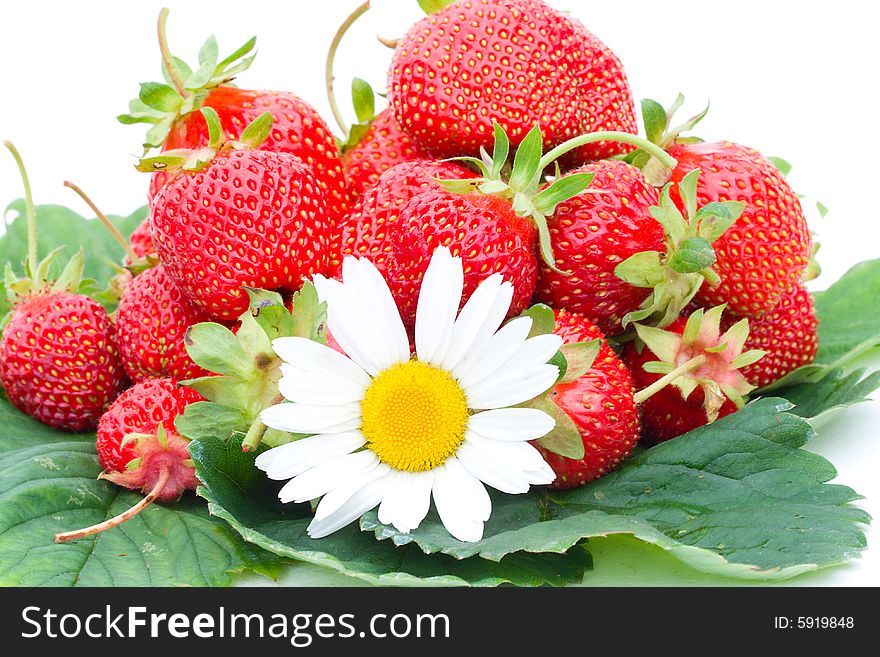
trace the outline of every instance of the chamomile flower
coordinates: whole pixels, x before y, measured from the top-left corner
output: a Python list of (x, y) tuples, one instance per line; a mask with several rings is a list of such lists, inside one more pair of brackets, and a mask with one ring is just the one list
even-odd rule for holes
[(367, 260), (348, 257), (343, 262), (343, 282), (315, 277), (316, 289), (328, 308), (328, 328), (345, 354), (313, 341), (297, 337), (277, 338), (272, 345), (283, 362), (279, 391), (288, 400), (264, 410), (261, 417), (265, 425), (284, 431), (314, 435), (265, 451), (255, 462), (273, 480), (289, 480), (278, 493), (281, 502), (302, 502), (321, 498), (307, 532), (314, 538), (324, 537), (349, 524), (378, 505), (379, 520), (405, 533), (417, 528), (427, 514), (432, 500), (447, 531), (461, 541), (479, 541), (492, 506), (485, 484), (510, 495), (526, 493), (532, 484), (550, 484), (556, 476), (529, 441), (551, 432), (555, 423), (549, 415), (537, 409), (512, 407), (547, 391), (557, 379), (558, 367), (547, 363), (561, 346), (561, 339), (553, 334), (528, 337), (533, 321), (527, 317), (515, 318), (501, 327), (511, 302), (513, 287), (496, 274), (484, 279), (459, 312), (463, 288), (462, 262), (445, 248), (437, 248), (423, 279), (417, 309), (414, 355), (390, 291), (377, 269)]

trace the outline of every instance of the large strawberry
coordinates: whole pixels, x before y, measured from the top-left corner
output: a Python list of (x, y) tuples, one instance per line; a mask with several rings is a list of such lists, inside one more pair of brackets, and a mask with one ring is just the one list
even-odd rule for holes
[(620, 332), (622, 319), (641, 305), (650, 293), (649, 289), (634, 286), (615, 275), (615, 267), (637, 253), (654, 251), (659, 252), (665, 250), (665, 234), (663, 226), (651, 216), (650, 208), (659, 204), (658, 191), (646, 181), (639, 170), (623, 161), (607, 160), (585, 165), (571, 173), (589, 173), (594, 176), (588, 190), (557, 206), (549, 225), (556, 270), (544, 264), (541, 268), (535, 300), (585, 315), (605, 333), (612, 335)]
[[(671, 172), (665, 172), (647, 154), (637, 154), (634, 161), (644, 167), (652, 180), (656, 176), (678, 182), (695, 169), (702, 171), (695, 190), (697, 202), (702, 205), (733, 200), (745, 204), (742, 216), (713, 244), (717, 260), (714, 266), (719, 280), (705, 282), (698, 294), (698, 300), (706, 305), (727, 304), (731, 311), (751, 318), (769, 310), (802, 278), (812, 256), (812, 240), (799, 200), (777, 167), (755, 149), (727, 141), (704, 143), (694, 137), (682, 137), (681, 133), (692, 129), (705, 115), (705, 110), (676, 127), (671, 127), (673, 114), (685, 99), (680, 95), (668, 113), (655, 101), (643, 101), (643, 113), (647, 132), (651, 140), (667, 150), (678, 162)], [(683, 211), (686, 205), (673, 188), (672, 197)]]
[(112, 528), (134, 517), (153, 502), (175, 502), (186, 490), (194, 490), (198, 484), (194, 467), (188, 452), (188, 441), (175, 430), (174, 420), (189, 404), (203, 399), (198, 393), (190, 389), (178, 387), (176, 381), (166, 378), (142, 381), (123, 393), (102, 416), (98, 427), (96, 443), (99, 463), (104, 470), (100, 477), (125, 488), (142, 492), (145, 496), (138, 504), (115, 517), (94, 526), (55, 535), (56, 542), (74, 540)]
[(741, 319), (721, 333), (721, 320), (724, 306), (718, 306), (708, 310), (698, 309), (688, 317), (680, 317), (665, 330), (636, 324), (639, 342), (628, 344), (622, 354), (623, 361), (631, 371), (638, 393), (634, 396), (640, 406), (645, 438), (654, 441), (668, 440), (733, 412), (744, 404), (744, 397), (756, 387), (745, 378), (743, 369), (760, 361), (765, 352), (759, 350), (744, 350), (749, 334), (749, 320)]
[(136, 383), (145, 379), (167, 377), (182, 380), (203, 376), (206, 372), (194, 364), (186, 352), (184, 336), (188, 328), (197, 323), (210, 320), (208, 313), (190, 301), (176, 283), (167, 275), (164, 265), (160, 264), (135, 277), (125, 290), (118, 307), (116, 317), (117, 341), (122, 362), (129, 377)]
[[(563, 310), (556, 310), (554, 333), (562, 337), (566, 346), (598, 340), (600, 344), (596, 355), (585, 371), (556, 384), (547, 395), (546, 400), (562, 411), (574, 424), (583, 443), (583, 458), (569, 458), (553, 452), (538, 441), (534, 443), (557, 476), (550, 488), (565, 489), (582, 485), (606, 474), (618, 466), (634, 447), (639, 437), (639, 417), (633, 397), (633, 384), (630, 373), (606, 342), (599, 328), (581, 315)], [(557, 418), (557, 429), (565, 419), (554, 413)]]
[(234, 320), (249, 307), (244, 286), (276, 290), (296, 290), (304, 277), (327, 271), (329, 266), (330, 230), (324, 195), (311, 172), (298, 158), (287, 154), (253, 150), (252, 146), (259, 143), (271, 127), (271, 116), (266, 112), (242, 133), (241, 142), (224, 142), (215, 113), (209, 108), (201, 109), (211, 128), (209, 147), (195, 151), (169, 151), (164, 155), (144, 160), (140, 166), (143, 171), (179, 169), (178, 173), (160, 190), (152, 205), (150, 219), (157, 252), (169, 275), (192, 301), (216, 318)]
[[(480, 148), (492, 144), (494, 120), (501, 124), (514, 144), (520, 143), (535, 124), (540, 124), (547, 145), (555, 145), (582, 133), (608, 130), (637, 133), (631, 91), (619, 59), (578, 21), (551, 8), (539, 0), (461, 0), (439, 10), (414, 25), (398, 43), (389, 74), (388, 97), (401, 127), (417, 143), (438, 156), (478, 155)], [(619, 143), (605, 140), (582, 148), (582, 158), (601, 158), (624, 152)]]
[(116, 346), (113, 326), (104, 308), (94, 300), (78, 293), (83, 265), (82, 253), (76, 254), (54, 282), (48, 280), (48, 272), (57, 254), (57, 250), (40, 263), (37, 258), (36, 221), (30, 190), (23, 164), (17, 150), (8, 142), (4, 142), (16, 159), (25, 185), (28, 228), (28, 258), (25, 264), (26, 278), (17, 280), (7, 268), (7, 284), (13, 309), (6, 319), (0, 346), (0, 382), (10, 402), (25, 413), (54, 428), (81, 431), (95, 426), (101, 414), (123, 389), (125, 377)]
[[(212, 36), (199, 53), (199, 69), (192, 72), (185, 63), (170, 54), (164, 34), (167, 10), (163, 9), (159, 20), (160, 44), (163, 72), (169, 83), (142, 83), (139, 98), (130, 104), (130, 113), (119, 118), (124, 123), (144, 122), (152, 124), (144, 144), (145, 149), (197, 149), (209, 145), (209, 134), (198, 110), (202, 107), (211, 107), (217, 113), (224, 133), (229, 139), (236, 139), (245, 127), (267, 111), (273, 118), (272, 129), (260, 146), (261, 150), (294, 155), (304, 162), (314, 176), (325, 201), (331, 226), (348, 209), (349, 195), (336, 141), (330, 129), (313, 107), (291, 92), (243, 89), (229, 85), (231, 79), (251, 65), (256, 38), (252, 39), (228, 57), (218, 62), (216, 42)], [(150, 198), (154, 197), (168, 180), (167, 172), (157, 172), (151, 181)]]

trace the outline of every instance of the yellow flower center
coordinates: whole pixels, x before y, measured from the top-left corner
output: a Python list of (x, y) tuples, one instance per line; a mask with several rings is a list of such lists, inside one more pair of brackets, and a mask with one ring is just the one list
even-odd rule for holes
[(411, 361), (395, 365), (379, 374), (367, 389), (362, 404), (362, 431), (367, 440), (367, 446), (376, 453), (380, 461), (395, 469), (413, 472), (430, 470), (440, 465), (450, 456), (454, 454), (463, 441), (468, 419), (468, 411), (465, 396), (461, 388), (448, 372), (419, 361)]

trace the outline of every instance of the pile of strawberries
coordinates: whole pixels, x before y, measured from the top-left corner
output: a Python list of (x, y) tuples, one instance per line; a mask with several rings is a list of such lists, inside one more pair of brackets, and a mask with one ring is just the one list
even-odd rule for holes
[(814, 248), (798, 198), (777, 168), (753, 148), (728, 142), (705, 143), (686, 134), (701, 116), (674, 128), (671, 114), (652, 101), (642, 102), (647, 138), (639, 137), (632, 93), (619, 58), (577, 20), (536, 0), (458, 0), (425, 17), (397, 41), (388, 76), (388, 108), (347, 132), (342, 146), (316, 109), (289, 91), (252, 91), (229, 84), (252, 61), (253, 40), (219, 63), (215, 42), (207, 42), (194, 70), (162, 48), (165, 83), (145, 83), (123, 122), (149, 124), (145, 148), (163, 150), (138, 166), (152, 173), (149, 216), (130, 238), (130, 278), (113, 318), (94, 301), (76, 293), (76, 271), (50, 283), (34, 256), (0, 345), (0, 380), (11, 403), (51, 427), (80, 431), (98, 427), (98, 453), (108, 479), (168, 501), (197, 484), (173, 418), (200, 395), (176, 383), (206, 374), (186, 353), (186, 333), (195, 324), (211, 320), (232, 327), (249, 305), (247, 288), (278, 290), (286, 299), (312, 274), (338, 275), (343, 256), (356, 254), (374, 262), (388, 282), (405, 323), (412, 329), (421, 279), (435, 247), (446, 246), (464, 262), (466, 298), (489, 274), (498, 272), (515, 287), (511, 316), (539, 303), (554, 309), (556, 331), (568, 344), (602, 338), (600, 353), (580, 378), (556, 385), (547, 398), (574, 422), (585, 446), (583, 459), (568, 458), (539, 447), (558, 476), (554, 488), (582, 485), (608, 472), (626, 458), (638, 440), (664, 441), (736, 410), (750, 392), (777, 380), (815, 357), (817, 324), (811, 296), (802, 285)]

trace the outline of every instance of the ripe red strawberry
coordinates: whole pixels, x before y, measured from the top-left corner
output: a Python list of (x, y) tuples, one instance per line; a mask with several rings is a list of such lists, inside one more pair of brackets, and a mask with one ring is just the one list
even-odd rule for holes
[(355, 255), (367, 257), (381, 268), (401, 230), (398, 221), (401, 209), (414, 195), (427, 188), (440, 189), (434, 179), (461, 179), (475, 176), (470, 170), (456, 163), (422, 159), (395, 165), (381, 174), (376, 185), (366, 190), (346, 217), (342, 226), (342, 255)]
[(427, 157), (425, 151), (417, 146), (400, 128), (390, 108), (386, 108), (374, 118), (366, 132), (355, 145), (344, 152), (342, 161), (349, 187), (353, 194), (360, 195), (370, 188), (377, 184), (382, 173), (397, 164)]
[(47, 275), (57, 252), (38, 263), (35, 214), (30, 189), (22, 160), (12, 143), (4, 142), (16, 160), (25, 188), (28, 228), (28, 258), (24, 266), (29, 278), (17, 279), (7, 270), (6, 284), (13, 308), (5, 320), (0, 346), (0, 382), (9, 401), (23, 412), (54, 428), (81, 431), (94, 427), (104, 410), (122, 390), (125, 377), (115, 342), (114, 328), (104, 308), (94, 300), (78, 293), (83, 265), (82, 252), (73, 257), (56, 281), (49, 281)]
[[(129, 239), (129, 245), (131, 250), (138, 260), (143, 259), (150, 255), (155, 253), (155, 247), (152, 240), (149, 217), (146, 217), (132, 233)], [(127, 264), (134, 264), (129, 256)]]
[[(297, 158), (286, 154), (252, 150), (228, 150), (235, 145), (215, 143), (222, 138), (211, 110), (203, 109), (207, 119), (215, 124), (211, 151), (194, 154), (179, 151), (143, 161), (140, 168), (146, 171), (175, 164), (185, 167), (195, 158), (194, 170), (183, 169), (160, 190), (151, 208), (152, 234), (159, 257), (169, 275), (192, 301), (216, 318), (232, 321), (248, 308), (248, 298), (241, 286), (290, 291), (299, 289), (302, 278), (328, 271), (330, 232), (322, 191), (308, 168)], [(265, 114), (241, 134), (245, 145), (257, 144), (271, 118)]]
[(743, 374), (744, 368), (755, 363), (765, 354), (759, 350), (742, 351), (749, 335), (749, 320), (742, 319), (732, 325), (722, 334), (720, 327), (723, 305), (708, 310), (698, 309), (687, 318), (681, 317), (663, 330), (636, 324), (641, 343), (628, 343), (621, 358), (631, 372), (638, 393), (634, 396), (640, 407), (645, 439), (652, 441), (668, 440), (734, 412), (744, 404), (744, 396), (754, 389)]
[(99, 476), (127, 489), (142, 491), (146, 497), (134, 507), (113, 518), (94, 526), (56, 535), (56, 542), (74, 540), (112, 528), (131, 518), (155, 501), (167, 503), (177, 501), (186, 490), (194, 490), (199, 483), (188, 450), (188, 440), (176, 432), (174, 420), (189, 404), (204, 399), (196, 392), (186, 388), (178, 388), (175, 380), (166, 378), (147, 380), (137, 384), (122, 394), (100, 418), (96, 442), (99, 463), (105, 471)]
[[(618, 57), (576, 20), (547, 6), (539, 0), (462, 0), (421, 19), (398, 43), (389, 73), (389, 99), (401, 128), (418, 144), (438, 156), (478, 155), (480, 147), (492, 144), (493, 120), (501, 124), (514, 144), (520, 143), (536, 123), (540, 124), (547, 145), (555, 145), (582, 133), (608, 130), (637, 132), (631, 91)], [(587, 145), (580, 151), (583, 158), (598, 159), (625, 152), (618, 143), (606, 141)]]
[(618, 466), (634, 447), (639, 437), (639, 417), (633, 397), (633, 384), (630, 373), (606, 342), (600, 330), (583, 316), (561, 309), (556, 311), (554, 333), (562, 337), (565, 344), (602, 340), (599, 353), (587, 372), (572, 382), (557, 384), (548, 394), (550, 399), (574, 421), (584, 443), (584, 457), (580, 459), (567, 458), (549, 451), (538, 442), (533, 443), (558, 476), (549, 488), (562, 489), (580, 486), (606, 474)]
[(632, 255), (646, 251), (663, 251), (665, 247), (665, 233), (662, 225), (651, 216), (649, 207), (659, 205), (659, 197), (656, 189), (648, 183), (638, 169), (621, 161), (609, 160), (586, 165), (570, 173), (590, 173), (594, 175), (589, 188), (575, 197), (557, 206), (549, 225), (556, 272), (544, 263), (541, 268), (536, 297), (537, 301), (585, 315), (605, 333), (611, 335), (620, 333), (622, 317), (638, 308), (650, 294), (650, 289), (634, 286), (615, 276), (615, 268)]
[[(717, 261), (714, 267), (721, 280), (717, 285), (703, 284), (697, 298), (706, 305), (726, 303), (731, 310), (743, 316), (754, 317), (776, 306), (782, 296), (798, 282), (807, 266), (812, 252), (811, 236), (799, 200), (777, 168), (754, 149), (729, 142), (715, 143), (675, 144), (667, 150), (679, 162), (672, 172), (671, 180), (678, 183), (687, 172), (697, 168), (702, 171), (697, 184), (697, 197), (700, 204), (718, 201), (737, 200), (745, 204), (745, 209), (739, 219), (714, 244)], [(673, 199), (682, 206), (673, 191)]]
[[(742, 373), (749, 382), (759, 388), (769, 385), (796, 369), (813, 361), (818, 350), (817, 319), (812, 295), (802, 283), (798, 283), (782, 297), (775, 307), (758, 317), (749, 320), (749, 336), (745, 343), (745, 349), (757, 349), (766, 352), (760, 361), (742, 368)], [(722, 326), (728, 327), (738, 318), (728, 313), (723, 319)]]
[(191, 361), (184, 344), (184, 335), (190, 326), (210, 319), (208, 313), (191, 302), (177, 285), (167, 274), (164, 265), (160, 264), (134, 277), (120, 300), (116, 316), (117, 341), (122, 362), (130, 379), (136, 383), (149, 378), (169, 377), (182, 380), (203, 376), (207, 373)]

